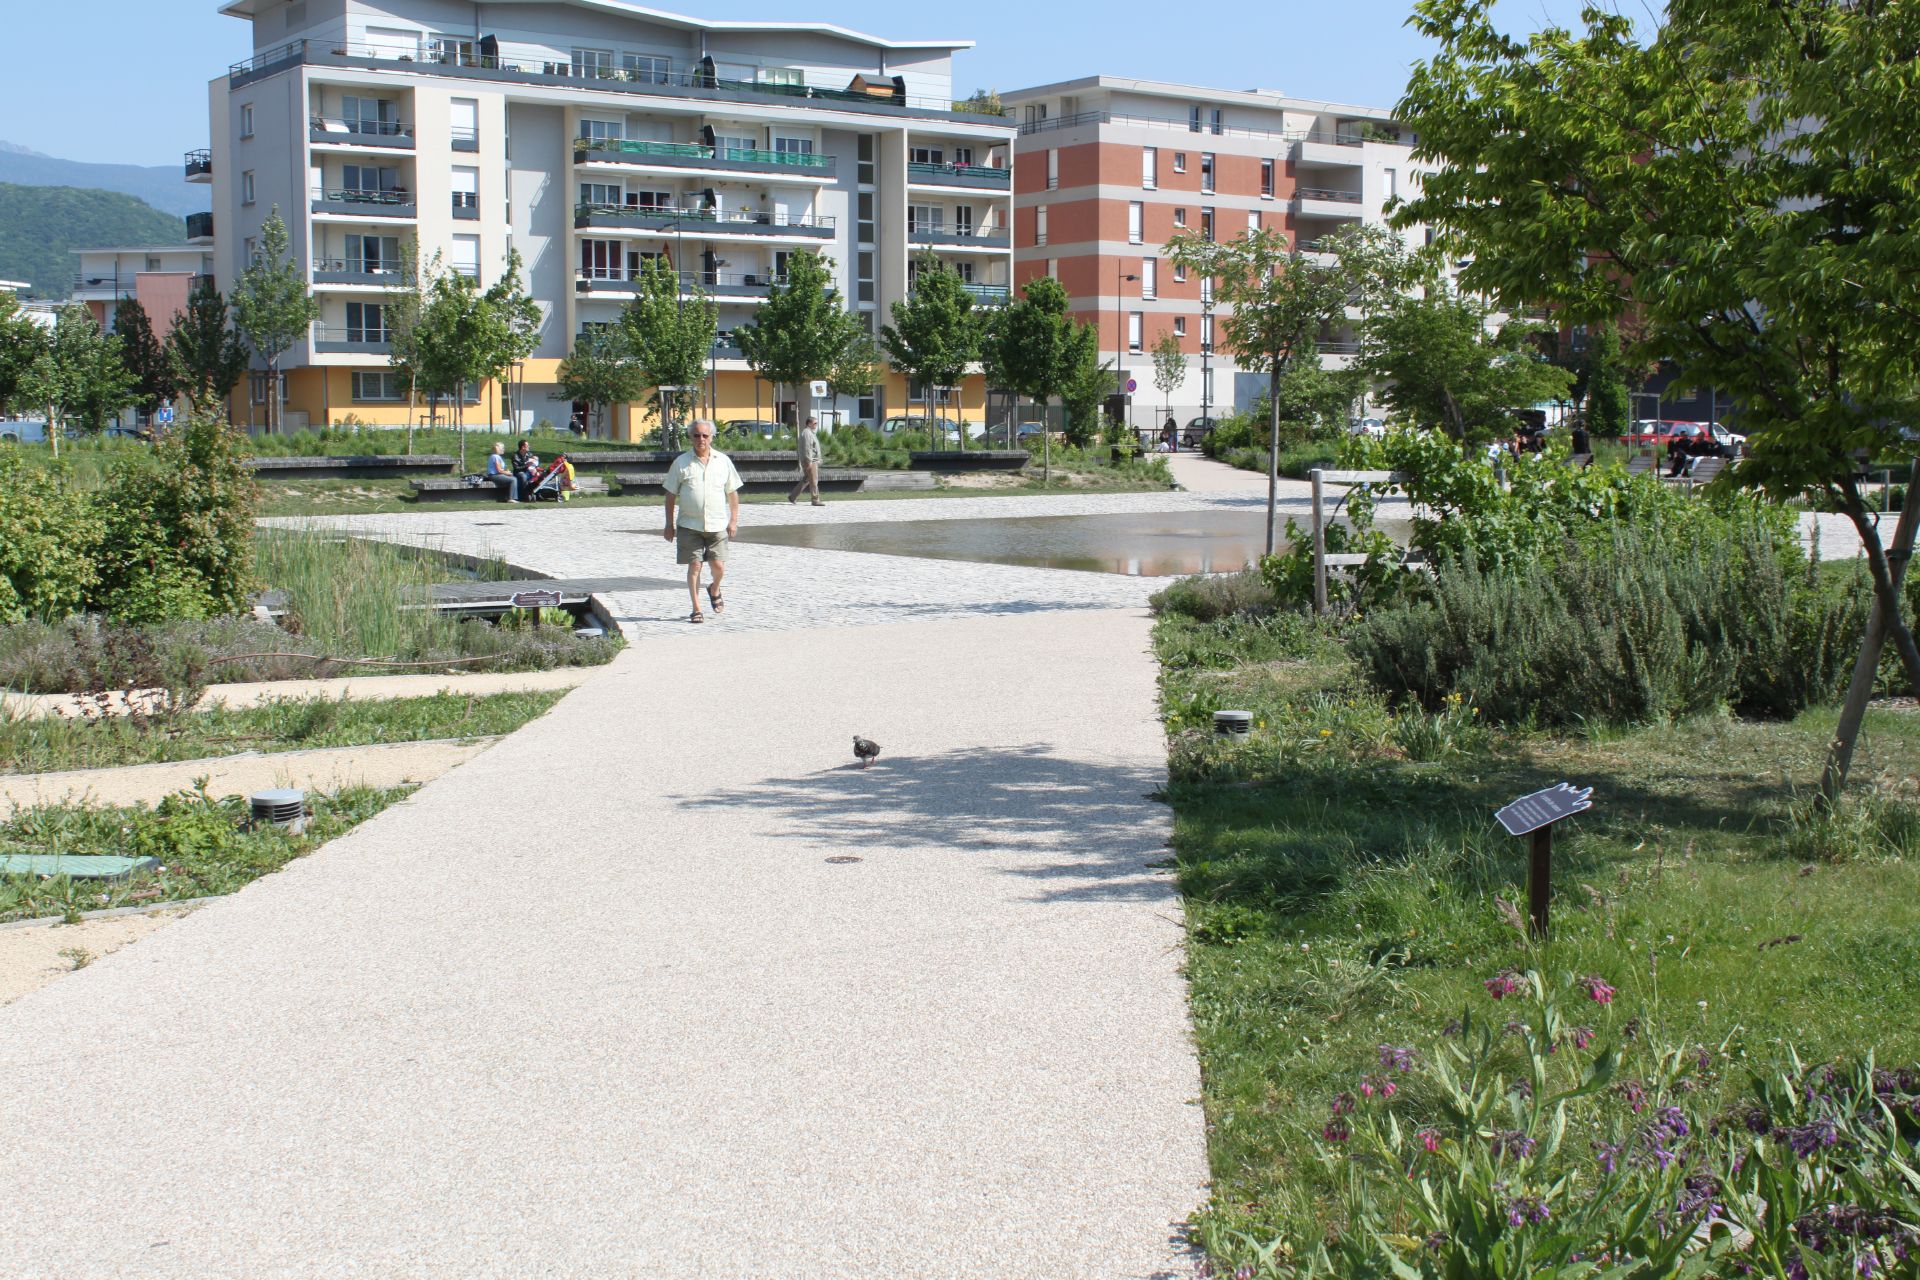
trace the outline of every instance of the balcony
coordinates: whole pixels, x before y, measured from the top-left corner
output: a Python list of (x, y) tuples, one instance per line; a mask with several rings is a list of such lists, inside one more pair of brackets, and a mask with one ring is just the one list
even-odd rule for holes
[(909, 184), (948, 187), (976, 190), (1009, 191), (1011, 183), (1011, 169), (986, 166), (924, 163), (914, 162), (907, 165)]
[(335, 215), (351, 219), (410, 220), (417, 218), (417, 208), (410, 193), (398, 190), (380, 191), (356, 190), (315, 190), (311, 192), (312, 212), (319, 215)]
[(184, 215), (186, 240), (191, 243), (209, 243), (213, 241), (215, 233), (213, 216), (212, 212), (198, 212)]
[(366, 285), (397, 289), (405, 286), (405, 279), (400, 265), (396, 262), (337, 259), (319, 259), (313, 263), (313, 282), (317, 285)]
[(310, 119), (309, 136), (312, 143), (342, 147), (365, 148), (384, 150), (413, 150), (414, 140), (411, 128), (394, 121), (350, 120), (313, 115)]
[(819, 240), (831, 239), (836, 221), (830, 216), (784, 215), (758, 211), (693, 210), (659, 206), (593, 205), (576, 205), (575, 228), (651, 232), (665, 231), (700, 236), (802, 237)]
[[(697, 288), (717, 301), (732, 299), (765, 299), (774, 285), (784, 283), (784, 279), (769, 272), (751, 272), (690, 271), (679, 273), (682, 294), (693, 294)], [(631, 296), (638, 292), (638, 281), (623, 275), (576, 275), (576, 293)]]
[(716, 148), (698, 144), (584, 138), (574, 141), (575, 164), (602, 164), (680, 172), (723, 172), (776, 175), (789, 179), (832, 181), (837, 169), (835, 156), (735, 148)]
[(210, 151), (205, 148), (184, 153), (184, 180), (190, 183), (211, 183), (213, 166)]
[(477, 128), (462, 126), (453, 126), (449, 132), (451, 151), (474, 153), (479, 151), (479, 138)]
[(1348, 219), (1363, 218), (1362, 193), (1358, 190), (1329, 188), (1310, 186), (1300, 186), (1295, 189), (1291, 211), (1297, 216)]
[(305, 66), (426, 74), (487, 83), (587, 88), (606, 93), (724, 103), (809, 107), (887, 117), (931, 119), (1013, 127), (1011, 118), (954, 111), (951, 99), (908, 96), (897, 80), (877, 72), (854, 76), (844, 89), (720, 78), (711, 59), (703, 59), (689, 69), (651, 73), (542, 60), (458, 52), (426, 40), (409, 50), (304, 38), (266, 50), (229, 66), (229, 86), (232, 91), (285, 70)]
[(981, 251), (1002, 250), (1010, 247), (1010, 235), (1002, 228), (975, 228), (937, 224), (909, 224), (908, 239), (911, 244)]
[(451, 215), (454, 220), (479, 221), (480, 215), (476, 192), (453, 192), (451, 198)]
[(316, 354), (369, 354), (386, 356), (390, 353), (390, 340), (388, 330), (358, 327), (315, 325), (313, 329), (313, 346)]
[(965, 291), (973, 297), (977, 306), (1000, 306), (1008, 304), (1011, 300), (1011, 286), (1004, 285), (967, 283), (962, 284)]

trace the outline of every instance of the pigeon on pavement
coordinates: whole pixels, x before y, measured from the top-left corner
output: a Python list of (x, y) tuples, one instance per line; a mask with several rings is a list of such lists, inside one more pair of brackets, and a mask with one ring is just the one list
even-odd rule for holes
[(853, 750), (856, 758), (862, 761), (862, 769), (869, 767), (872, 762), (880, 754), (880, 746), (871, 740), (855, 735), (853, 739)]

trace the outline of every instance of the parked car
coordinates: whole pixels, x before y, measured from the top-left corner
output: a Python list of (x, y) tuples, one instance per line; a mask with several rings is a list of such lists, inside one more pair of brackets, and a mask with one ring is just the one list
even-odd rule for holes
[(1181, 446), (1187, 449), (1197, 449), (1201, 447), (1205, 439), (1218, 425), (1218, 419), (1208, 416), (1196, 416), (1188, 421), (1182, 433)]
[(730, 420), (724, 424), (724, 432), (742, 435), (749, 435), (771, 439), (786, 429), (784, 424), (775, 421), (757, 420)]
[(1048, 429), (1045, 423), (1038, 421), (1028, 421), (1017, 424), (1014, 435), (1016, 442), (1024, 442), (1030, 440), (1037, 440), (1046, 434)]
[[(886, 418), (881, 424), (880, 431), (883, 437), (890, 437), (900, 432), (924, 432), (929, 424), (923, 415), (904, 415)], [(961, 430), (960, 424), (949, 418), (937, 417), (934, 422), (948, 443), (959, 443)], [(984, 426), (977, 424), (969, 424), (969, 433), (974, 439), (984, 432)]]
[(1350, 434), (1363, 435), (1376, 439), (1384, 437), (1386, 429), (1384, 421), (1376, 417), (1364, 417), (1350, 420), (1349, 425)]

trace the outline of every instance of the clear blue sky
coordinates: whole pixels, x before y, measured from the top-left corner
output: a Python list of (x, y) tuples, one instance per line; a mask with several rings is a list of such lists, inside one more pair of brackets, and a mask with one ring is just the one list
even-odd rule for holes
[[(810, 16), (887, 37), (972, 39), (977, 47), (956, 58), (955, 89), (960, 96), (978, 87), (1006, 89), (1100, 73), (1236, 88), (1269, 88), (1302, 97), (1385, 106), (1397, 99), (1410, 63), (1428, 51), (1404, 23), (1412, 0), (1223, 0), (1205, 5), (1128, 2), (1037, 4), (1029, 0), (977, 0), (968, 6), (905, 6), (894, 0), (713, 0), (695, 4), (660, 3), (655, 7), (723, 19), (793, 19)], [(176, 164), (183, 150), (206, 145), (206, 82), (249, 52), (249, 24), (217, 14), (215, 0), (6, 0), (9, 58), (0, 82), (0, 139), (67, 159), (150, 164)], [(1501, 0), (1501, 25), (1516, 32), (1576, 19), (1577, 0)]]

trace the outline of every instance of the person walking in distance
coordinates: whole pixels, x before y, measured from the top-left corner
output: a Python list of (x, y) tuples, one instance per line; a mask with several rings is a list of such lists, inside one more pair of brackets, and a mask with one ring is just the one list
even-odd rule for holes
[(822, 455), (819, 441), (817, 418), (809, 415), (796, 440), (800, 477), (789, 493), (789, 504), (795, 503), (802, 490), (810, 490), (812, 506), (824, 506), (820, 498), (818, 474)]
[(664, 539), (676, 544), (678, 563), (687, 566), (687, 581), (692, 607), (689, 622), (704, 622), (700, 598), (701, 564), (711, 565), (711, 581), (707, 588), (708, 600), (716, 616), (724, 612), (722, 585), (729, 539), (738, 531), (740, 477), (730, 457), (712, 448), (716, 424), (702, 418), (691, 425), (692, 448), (676, 457), (662, 482), (666, 494)]

